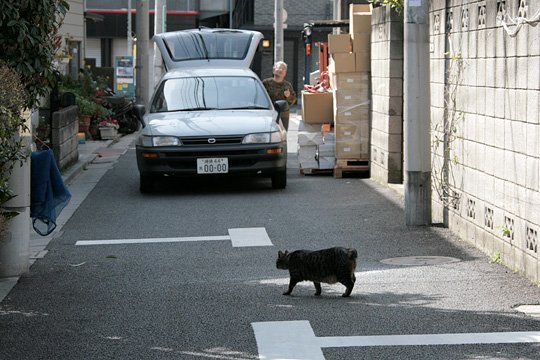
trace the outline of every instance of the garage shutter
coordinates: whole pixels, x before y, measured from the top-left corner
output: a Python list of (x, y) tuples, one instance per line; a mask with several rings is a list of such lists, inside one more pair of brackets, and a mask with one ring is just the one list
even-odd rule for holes
[(95, 59), (96, 63), (96, 67), (101, 67), (101, 40), (96, 38), (90, 38), (86, 40), (86, 58), (90, 58)]

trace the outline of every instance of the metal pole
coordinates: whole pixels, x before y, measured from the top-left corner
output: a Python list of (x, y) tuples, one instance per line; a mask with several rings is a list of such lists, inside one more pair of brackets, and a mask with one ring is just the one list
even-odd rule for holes
[(132, 30), (132, 24), (131, 11), (132, 7), (131, 4), (131, 0), (128, 0), (127, 17), (127, 55), (132, 57), (133, 53)]
[(136, 97), (137, 103), (147, 106), (149, 97), (149, 2), (146, 0), (137, 0), (136, 24), (137, 26), (137, 52)]
[(407, 0), (405, 4), (404, 47), (404, 111), (405, 159), (404, 163), (405, 177), (405, 205), (406, 225), (431, 225), (431, 165), (430, 142), (430, 74), (429, 33), (429, 7), (428, 0)]
[[(166, 16), (166, 12), (164, 10), (163, 0), (155, 0), (155, 7), (154, 30), (154, 34), (158, 34), (164, 32), (164, 20)], [(153, 47), (154, 51), (153, 62), (153, 88), (155, 88), (161, 78), (162, 74), (163, 66), (162, 61), (161, 54), (155, 42)]]
[(275, 0), (275, 7), (274, 38), (274, 63), (278, 61), (283, 61), (283, 0)]
[(233, 0), (229, 0), (229, 26), (231, 30), (233, 27)]
[[(340, 21), (338, 20), (342, 20), (341, 11), (341, 0), (334, 0), (333, 3), (333, 20)], [(338, 27), (334, 27), (333, 30), (333, 34), (340, 34), (341, 30), (342, 29)]]

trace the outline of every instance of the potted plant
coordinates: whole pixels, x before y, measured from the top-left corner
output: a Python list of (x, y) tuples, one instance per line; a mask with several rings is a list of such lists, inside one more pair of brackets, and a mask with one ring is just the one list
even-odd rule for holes
[(89, 99), (80, 95), (76, 95), (76, 104), (78, 108), (79, 118), (79, 132), (84, 132), (84, 133), (88, 132), (90, 125), (92, 117), (95, 112), (95, 103)]
[(110, 139), (114, 139), (117, 137), (118, 133), (119, 125), (116, 119), (108, 118), (103, 118), (98, 124), (100, 132), (101, 139), (105, 140)]

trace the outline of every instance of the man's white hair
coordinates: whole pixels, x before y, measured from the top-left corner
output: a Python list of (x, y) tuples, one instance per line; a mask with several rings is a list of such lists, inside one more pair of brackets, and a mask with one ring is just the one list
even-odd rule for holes
[(287, 64), (285, 62), (281, 61), (278, 61), (274, 64), (273, 69), (274, 70), (278, 67), (284, 67), (285, 71), (287, 70)]

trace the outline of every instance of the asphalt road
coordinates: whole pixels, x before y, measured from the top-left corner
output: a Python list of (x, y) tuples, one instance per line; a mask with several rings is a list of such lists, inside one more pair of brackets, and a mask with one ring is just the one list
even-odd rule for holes
[[(36, 262), (0, 304), (0, 359), (258, 359), (265, 347), (291, 353), (290, 359), (316, 359), (317, 351), (328, 360), (351, 359), (539, 359), (540, 342), (485, 344), (476, 333), (540, 332), (540, 320), (518, 312), (513, 307), (523, 304), (540, 304), (540, 288), (500, 265), (489, 263), (489, 257), (455, 238), (444, 227), (409, 228), (404, 225), (402, 198), (395, 192), (362, 178), (335, 179), (329, 176), (301, 176), (296, 168), (289, 169), (287, 189), (272, 190), (268, 179), (217, 179), (205, 181), (162, 181), (154, 194), (139, 194), (135, 154), (132, 147), (104, 176), (64, 227), (62, 235), (49, 243), (47, 256)], [(319, 249), (333, 246), (355, 247), (359, 254), (356, 285), (350, 298), (341, 298), (344, 286), (322, 284), (322, 296), (315, 297), (312, 283), (300, 283), (290, 296), (282, 296), (288, 284), (288, 273), (274, 268), (278, 250)], [(274, 246), (233, 247), (231, 241), (219, 240), (139, 244), (76, 246), (77, 241), (94, 240), (205, 237), (226, 236), (231, 228), (264, 228)], [(459, 262), (426, 266), (400, 266), (383, 264), (381, 260), (403, 256), (443, 256), (457, 258)], [(432, 334), (463, 334), (472, 344), (445, 344), (452, 336), (441, 335), (442, 343), (428, 346)], [(361, 346), (364, 336), (390, 335), (385, 346)], [(416, 344), (402, 335), (423, 335)], [(261, 324), (262, 329), (256, 336), (254, 324)], [(323, 340), (329, 341), (333, 346), (321, 345)]]

